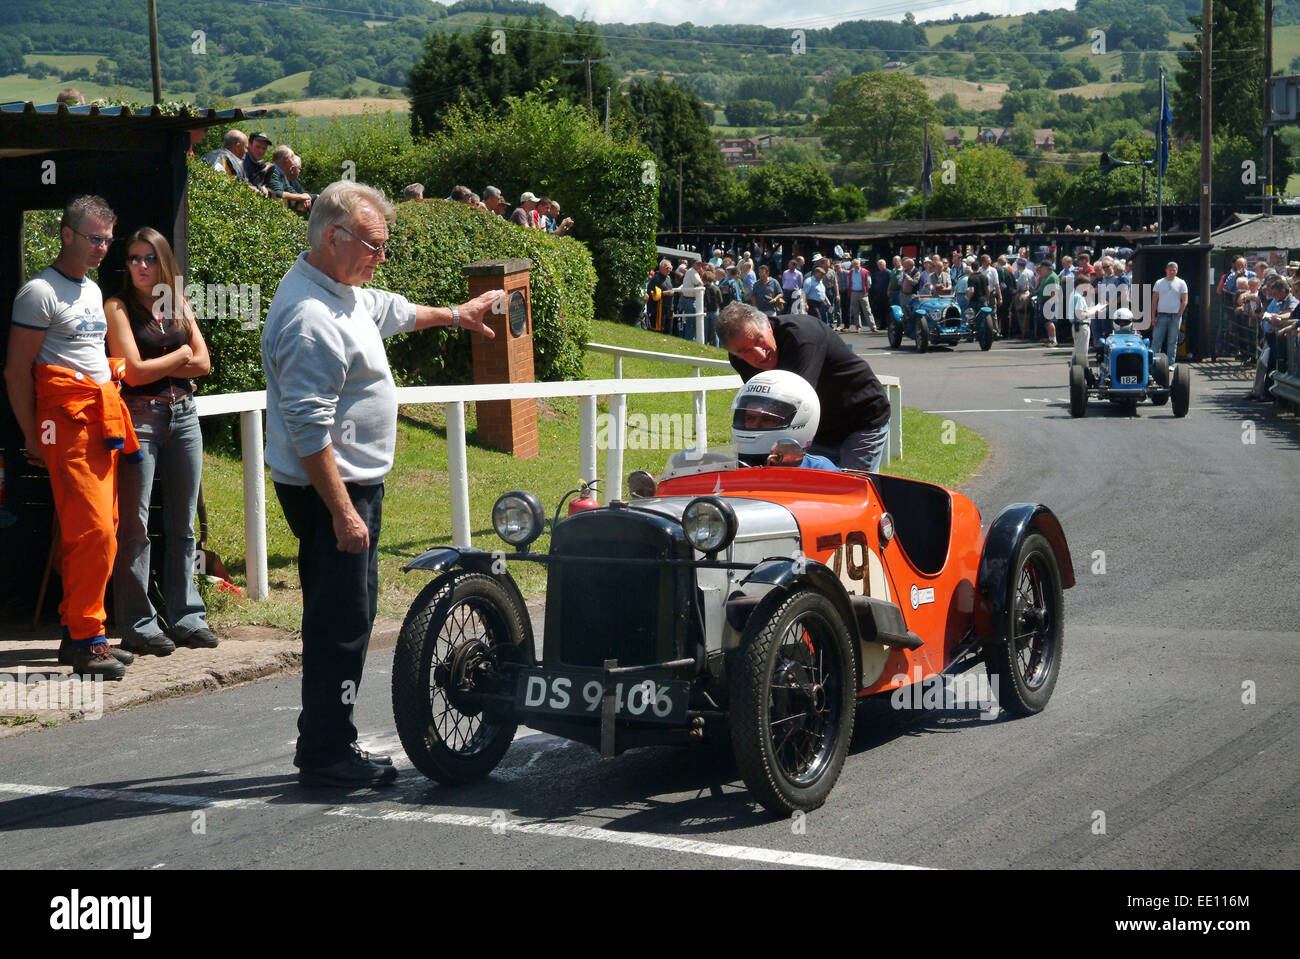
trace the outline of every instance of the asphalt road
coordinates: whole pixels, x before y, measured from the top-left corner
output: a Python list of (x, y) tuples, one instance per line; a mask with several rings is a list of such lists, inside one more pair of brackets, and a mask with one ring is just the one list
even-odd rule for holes
[(889, 354), (880, 336), (851, 338), (878, 371), (902, 377), (905, 402), (967, 424), (988, 438), (994, 454), (966, 489), (989, 520), (1007, 502), (1038, 500), (1058, 511), (1070, 542), (1079, 584), (1066, 593), (1065, 659), (1054, 698), (1045, 713), (1023, 721), (944, 712), (897, 713), (873, 704), (860, 711), (852, 751), (828, 804), (801, 822), (768, 817), (751, 801), (727, 756), (704, 750), (649, 749), (602, 763), (592, 750), (524, 729), (491, 780), (452, 791), (427, 782), (401, 756), (389, 708), (390, 650), (374, 650), (359, 696), (359, 724), (366, 747), (394, 751), (402, 770), (396, 790), (348, 795), (299, 789), (291, 765), (298, 695), (298, 677), (287, 676), (10, 739), (0, 747), (0, 826), (6, 868), (94, 867), (421, 868), (853, 866), (1159, 868), (1295, 868), (1300, 865), (1300, 687), (1298, 599), (1300, 520), (1292, 493), (1300, 430), (1263, 407), (1239, 401), (1247, 384), (1211, 368), (1196, 366), (1190, 416), (1176, 421), (1167, 407), (1130, 414), (1093, 407), (1082, 422), (1068, 417), (1065, 352), (1018, 345)]

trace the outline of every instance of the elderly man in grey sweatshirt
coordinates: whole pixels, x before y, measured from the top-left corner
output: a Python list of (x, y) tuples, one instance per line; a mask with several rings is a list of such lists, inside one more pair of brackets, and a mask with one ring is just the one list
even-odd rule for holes
[(269, 309), (262, 336), (262, 358), (267, 381), (267, 460), (287, 522), (299, 542), (299, 569), (303, 595), (303, 680), (296, 764), (301, 784), (351, 787), (392, 783), (397, 774), (388, 757), (372, 756), (359, 748), (351, 711), (360, 681), (378, 597), (377, 550), (385, 476), (393, 465), (397, 418), (396, 390), (382, 341), (393, 334), (437, 326), (460, 327), (493, 338), (483, 320), (504, 293), (496, 290), (449, 309), (419, 306), (394, 293), (363, 287), (384, 255), (393, 208), (380, 192), (361, 184), (343, 180), (327, 187), (312, 208), (308, 225), (309, 251), (302, 254), (282, 280)]

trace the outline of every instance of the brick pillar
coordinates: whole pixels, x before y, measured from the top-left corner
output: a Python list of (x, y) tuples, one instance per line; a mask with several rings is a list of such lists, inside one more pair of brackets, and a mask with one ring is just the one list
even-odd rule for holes
[[(488, 315), (487, 324), (495, 334), (494, 340), (479, 336), (471, 337), (474, 380), (476, 384), (534, 382), (530, 287), (530, 259), (481, 260), (464, 267), (471, 298), (489, 290), (504, 289), (507, 294), (500, 311)], [(539, 451), (536, 403), (533, 399), (476, 402), (478, 442), (482, 445), (508, 452), (520, 458), (536, 457)]]

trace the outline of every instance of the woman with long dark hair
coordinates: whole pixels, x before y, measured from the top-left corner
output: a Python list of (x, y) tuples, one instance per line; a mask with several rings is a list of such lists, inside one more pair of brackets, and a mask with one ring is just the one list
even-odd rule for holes
[[(104, 302), (110, 355), (126, 358), (124, 395), (144, 458), (140, 464), (122, 464), (118, 472), (119, 513), (118, 548), (113, 577), (116, 618), (122, 633), (122, 647), (133, 652), (168, 656), (176, 646), (215, 647), (219, 641), (206, 622), (206, 610), (194, 582), (196, 545), (193, 526), (202, 468), (202, 441), (190, 377), (206, 375), (210, 368), (209, 354), (190, 304), (183, 295), (184, 283), (168, 240), (151, 227), (141, 227), (127, 238), (127, 273), (118, 296)], [(163, 619), (149, 600), (150, 546), (146, 530), (155, 473), (162, 479), (166, 555), (163, 573)]]

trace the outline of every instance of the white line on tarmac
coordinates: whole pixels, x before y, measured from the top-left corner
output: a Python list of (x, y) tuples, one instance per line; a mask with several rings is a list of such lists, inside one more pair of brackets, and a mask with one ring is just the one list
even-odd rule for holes
[[(491, 817), (409, 810), (396, 810), (376, 815), (363, 814), (345, 806), (327, 811), (326, 815), (358, 819), (469, 827), (573, 839), (605, 842), (696, 855), (795, 867), (848, 870), (918, 870), (924, 867), (719, 843), (639, 832), (627, 832), (572, 824), (505, 820)], [(262, 808), (271, 805), (267, 800), (247, 798), (217, 799), (200, 795), (79, 787), (64, 787), (0, 782), (0, 792), (22, 795), (111, 800), (193, 808)]]
[(499, 834), (512, 832), (572, 839), (580, 839), (651, 848), (681, 853), (797, 867), (848, 870), (918, 870), (924, 867), (719, 843), (639, 832), (627, 832), (573, 824), (506, 820), (482, 816), (404, 810), (372, 815), (360, 813), (349, 807), (340, 807), (325, 814), (356, 819), (422, 823), (492, 829)]

